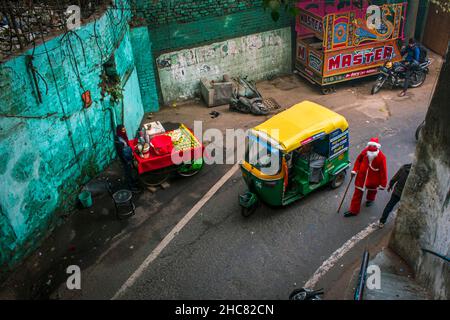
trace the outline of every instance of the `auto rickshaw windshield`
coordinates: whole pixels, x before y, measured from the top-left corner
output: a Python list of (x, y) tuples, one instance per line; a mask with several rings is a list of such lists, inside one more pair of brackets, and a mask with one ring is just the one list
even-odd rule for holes
[(276, 148), (269, 143), (265, 140), (260, 137), (249, 135), (248, 140), (245, 156), (245, 161), (266, 175), (275, 175), (279, 173), (281, 169), (281, 155), (280, 150)]

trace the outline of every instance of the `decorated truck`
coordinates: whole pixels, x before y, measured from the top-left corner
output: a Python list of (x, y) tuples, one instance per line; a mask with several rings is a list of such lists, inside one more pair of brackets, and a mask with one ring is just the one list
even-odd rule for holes
[(401, 57), (398, 40), (403, 40), (406, 8), (406, 3), (396, 3), (373, 5), (366, 0), (352, 1), (343, 0), (319, 1), (309, 0), (296, 3), (299, 10), (296, 22), (296, 56), (295, 67), (298, 74), (321, 87), (324, 94), (334, 91), (334, 84), (345, 81), (377, 74), (379, 67), (389, 60), (393, 62), (400, 61)]

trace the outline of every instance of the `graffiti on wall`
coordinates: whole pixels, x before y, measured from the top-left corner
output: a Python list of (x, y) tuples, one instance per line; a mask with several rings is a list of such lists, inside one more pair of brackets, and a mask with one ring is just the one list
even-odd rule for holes
[(288, 72), (290, 63), (290, 39), (289, 28), (275, 30), (233, 39), (205, 46), (168, 53), (161, 55), (156, 60), (164, 102), (194, 97), (198, 90), (199, 81), (203, 77), (213, 80), (220, 80), (224, 73), (233, 76), (243, 75), (258, 80), (272, 73)]

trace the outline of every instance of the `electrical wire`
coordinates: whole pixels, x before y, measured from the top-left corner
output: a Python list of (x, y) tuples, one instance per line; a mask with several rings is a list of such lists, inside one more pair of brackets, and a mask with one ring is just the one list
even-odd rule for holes
[(73, 150), (77, 165), (81, 171), (81, 167), (78, 160), (78, 154), (77, 154), (72, 135), (71, 129), (67, 122), (67, 116), (66, 111), (62, 102), (62, 100), (58, 86), (55, 73), (54, 70), (53, 65), (52, 65), (50, 56), (47, 51), (46, 44), (45, 40), (43, 38), (43, 45), (45, 50), (47, 54), (47, 58), (50, 68), (51, 72), (58, 98), (61, 109), (63, 113), (64, 118), (64, 122), (68, 131), (69, 141), (70, 139), (72, 150)]

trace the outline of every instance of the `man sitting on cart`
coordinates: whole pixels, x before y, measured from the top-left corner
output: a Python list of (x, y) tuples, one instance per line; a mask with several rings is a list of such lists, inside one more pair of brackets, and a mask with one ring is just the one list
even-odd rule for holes
[(124, 171), (125, 180), (127, 184), (131, 191), (136, 192), (140, 190), (137, 186), (137, 182), (133, 175), (133, 157), (131, 148), (129, 145), (129, 141), (125, 127), (122, 125), (118, 125), (116, 128), (115, 146)]

